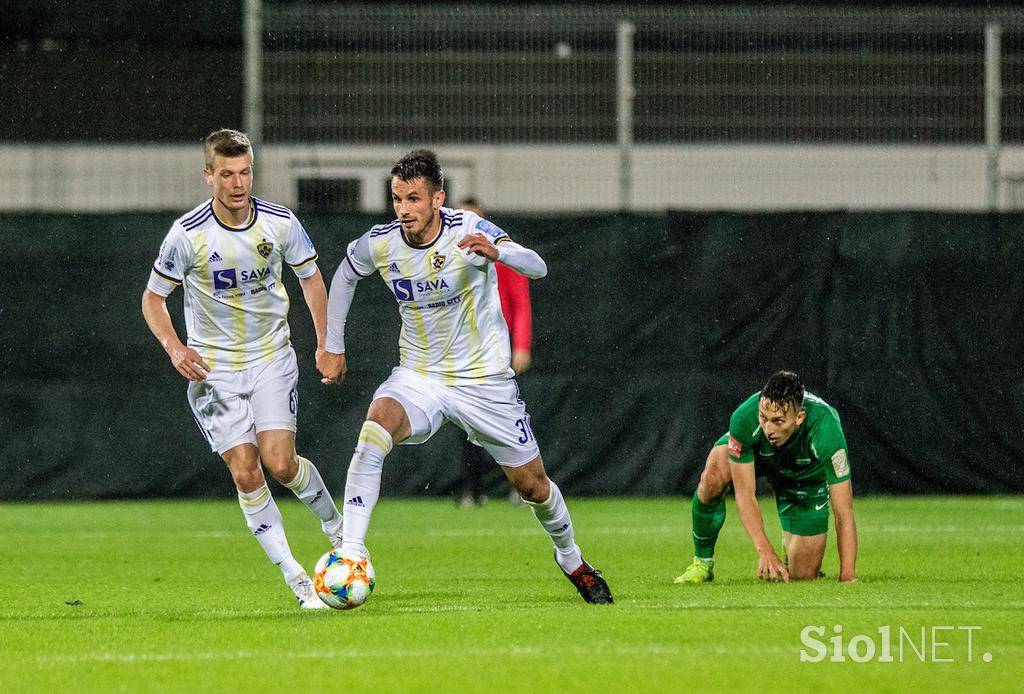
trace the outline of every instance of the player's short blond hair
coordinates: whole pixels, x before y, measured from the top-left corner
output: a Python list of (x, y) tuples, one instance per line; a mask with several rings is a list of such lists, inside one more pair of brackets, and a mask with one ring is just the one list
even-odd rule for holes
[(225, 157), (234, 157), (243, 156), (247, 154), (252, 158), (253, 154), (251, 142), (246, 134), (240, 131), (229, 129), (220, 129), (210, 133), (204, 140), (204, 159), (207, 170), (213, 171), (214, 156), (219, 155)]

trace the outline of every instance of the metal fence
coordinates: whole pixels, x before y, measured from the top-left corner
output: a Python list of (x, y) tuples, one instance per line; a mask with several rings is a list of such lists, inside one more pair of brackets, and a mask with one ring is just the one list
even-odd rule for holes
[(260, 124), (266, 142), (621, 143), (622, 117), (629, 117), (629, 138), (638, 143), (723, 142), (978, 144), (985, 141), (985, 26), (1001, 26), (1001, 140), (1024, 143), (1024, 10), (974, 10), (950, 8), (902, 8), (688, 7), (440, 5), (380, 6), (267, 5), (250, 0), (257, 41), (250, 43), (253, 60), (250, 123)]

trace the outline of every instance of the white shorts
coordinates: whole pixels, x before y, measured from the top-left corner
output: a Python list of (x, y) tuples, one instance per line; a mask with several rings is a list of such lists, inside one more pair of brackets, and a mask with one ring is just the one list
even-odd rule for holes
[(271, 360), (240, 371), (212, 371), (204, 381), (189, 382), (188, 399), (196, 422), (212, 449), (219, 454), (244, 443), (256, 444), (256, 433), (268, 430), (296, 430), (298, 397), (297, 392), (298, 371), (295, 351), (289, 346)]
[(467, 433), (468, 440), (481, 446), (502, 466), (519, 467), (539, 456), (540, 451), (532, 431), (525, 403), (520, 397), (518, 386), (514, 379), (494, 383), (458, 386), (448, 386), (400, 366), (395, 368), (389, 378), (374, 392), (373, 400), (387, 396), (401, 403), (410, 421), (413, 434), (401, 444), (414, 445), (424, 442), (437, 432), (447, 419)]

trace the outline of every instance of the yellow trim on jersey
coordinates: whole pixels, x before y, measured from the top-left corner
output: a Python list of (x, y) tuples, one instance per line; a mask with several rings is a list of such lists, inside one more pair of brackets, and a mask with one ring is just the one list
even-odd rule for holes
[(503, 242), (510, 242), (511, 238), (507, 236), (503, 236), (494, 241), (494, 245), (496, 246)]
[(318, 260), (318, 255), (314, 255), (313, 257), (306, 261), (302, 263), (297, 265), (293, 265), (289, 264), (292, 269), (300, 269), (305, 266), (309, 264)]
[[(470, 338), (474, 341), (473, 352), (467, 345), (467, 355), (471, 363), (476, 363), (482, 366), (485, 365), (483, 342), (483, 338), (480, 332), (476, 295), (472, 292), (468, 292), (464, 301), (466, 320), (464, 324), (468, 330)], [(474, 270), (468, 263), (465, 269), (466, 274), (471, 274)], [(495, 272), (494, 268), (488, 268), (488, 272)]]
[(151, 272), (158, 278), (162, 280), (172, 284), (176, 286), (180, 286), (183, 282), (170, 279), (169, 277), (162, 274), (154, 268), (151, 268)]

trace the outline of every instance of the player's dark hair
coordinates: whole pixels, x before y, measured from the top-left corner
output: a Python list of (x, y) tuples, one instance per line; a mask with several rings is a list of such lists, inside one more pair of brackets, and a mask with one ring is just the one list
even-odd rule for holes
[(204, 138), (204, 156), (206, 168), (212, 171), (214, 156), (219, 155), (225, 157), (235, 157), (247, 155), (252, 156), (252, 145), (247, 135), (240, 131), (229, 129), (220, 129), (212, 132)]
[(787, 405), (792, 406), (797, 413), (802, 409), (805, 393), (805, 387), (797, 374), (791, 371), (781, 370), (775, 373), (768, 379), (761, 392), (761, 397), (781, 409), (785, 409)]
[(423, 178), (429, 186), (431, 193), (444, 189), (444, 178), (442, 169), (438, 161), (437, 155), (433, 151), (425, 149), (419, 149), (411, 152), (400, 159), (391, 170), (391, 175), (407, 182), (417, 178)]

